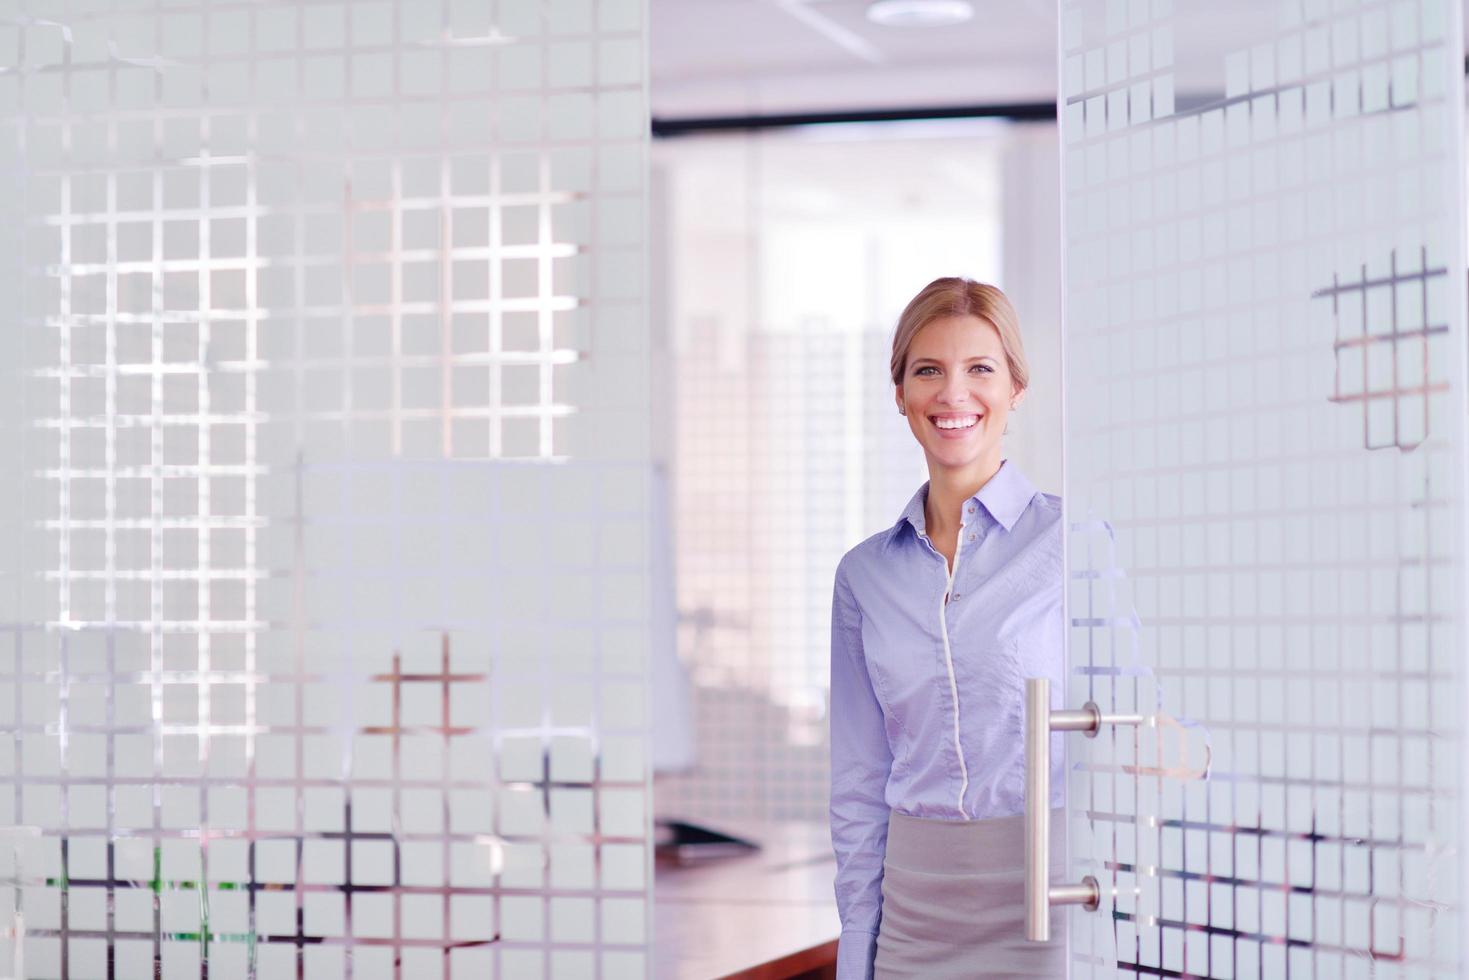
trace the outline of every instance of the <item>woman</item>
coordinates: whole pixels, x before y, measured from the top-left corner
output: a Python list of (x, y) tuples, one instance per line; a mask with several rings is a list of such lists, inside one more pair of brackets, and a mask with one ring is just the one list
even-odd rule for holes
[[(894, 336), (891, 363), (897, 406), (924, 452), (930, 474), (894, 526), (853, 547), (837, 566), (833, 603), (831, 667), (831, 829), (837, 864), (835, 888), (842, 925), (837, 972), (839, 980), (1065, 975), (1063, 942), (1028, 943), (1023, 929), (1024, 677), (1048, 676), (1058, 699), (1063, 679), (1061, 505), (1057, 497), (1039, 492), (1002, 453), (1007, 417), (1025, 398), (1029, 375), (1013, 307), (999, 289), (963, 278), (941, 278), (927, 285), (905, 308)], [(1062, 803), (1061, 746), (1052, 745), (1051, 805)], [(1052, 848), (1053, 876), (1059, 869), (1060, 846)], [(1060, 920), (1053, 916), (1053, 937), (1063, 936)]]

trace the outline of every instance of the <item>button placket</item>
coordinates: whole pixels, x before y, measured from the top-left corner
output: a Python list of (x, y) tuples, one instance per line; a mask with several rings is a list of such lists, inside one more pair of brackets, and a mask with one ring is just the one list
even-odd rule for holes
[[(960, 525), (957, 537), (961, 546), (965, 538), (968, 526), (968, 521), (961, 517)], [(962, 594), (957, 592), (951, 592), (949, 599), (950, 603), (959, 601), (962, 597)], [(958, 571), (955, 567), (953, 581), (951, 584), (951, 589), (958, 584)], [(974, 538), (973, 534), (969, 534), (967, 540), (972, 542)], [(972, 505), (968, 511), (972, 514)]]

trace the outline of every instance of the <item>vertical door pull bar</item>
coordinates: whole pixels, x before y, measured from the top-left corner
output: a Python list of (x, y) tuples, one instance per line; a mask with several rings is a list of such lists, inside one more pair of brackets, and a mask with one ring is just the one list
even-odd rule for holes
[(1049, 910), (1052, 905), (1080, 905), (1089, 911), (1097, 909), (1100, 902), (1100, 888), (1096, 878), (1087, 874), (1080, 883), (1052, 885), (1049, 880), (1051, 732), (1079, 731), (1088, 737), (1095, 737), (1103, 724), (1140, 725), (1147, 719), (1141, 715), (1103, 715), (1095, 702), (1088, 702), (1079, 710), (1052, 711), (1050, 707), (1050, 686), (1047, 678), (1027, 678), (1026, 685), (1025, 752), (1026, 758), (1025, 803), (1025, 912), (1027, 941), (1045, 942), (1050, 940)]

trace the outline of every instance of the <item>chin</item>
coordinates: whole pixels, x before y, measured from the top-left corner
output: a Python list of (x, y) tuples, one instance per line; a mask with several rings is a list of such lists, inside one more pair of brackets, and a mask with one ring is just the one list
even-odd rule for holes
[(934, 463), (950, 469), (964, 469), (978, 464), (987, 457), (987, 453), (984, 449), (976, 452), (957, 453), (935, 452), (930, 453), (930, 458)]

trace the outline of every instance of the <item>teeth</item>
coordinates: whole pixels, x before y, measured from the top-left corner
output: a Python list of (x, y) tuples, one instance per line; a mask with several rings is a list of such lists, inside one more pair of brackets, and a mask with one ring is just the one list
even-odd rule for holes
[(955, 429), (968, 428), (977, 424), (978, 416), (969, 416), (964, 418), (935, 418), (935, 422), (936, 426), (942, 429)]

